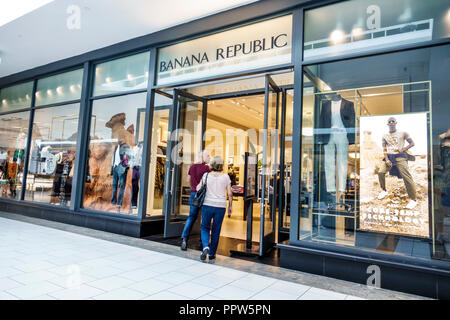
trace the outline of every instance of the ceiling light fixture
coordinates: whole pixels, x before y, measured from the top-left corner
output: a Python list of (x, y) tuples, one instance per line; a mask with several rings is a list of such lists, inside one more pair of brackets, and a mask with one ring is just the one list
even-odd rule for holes
[(344, 32), (340, 30), (335, 30), (330, 34), (330, 37), (331, 41), (335, 44), (337, 44), (343, 41), (345, 36)]
[(354, 28), (351, 33), (352, 33), (353, 37), (360, 37), (363, 33), (363, 29), (361, 28)]

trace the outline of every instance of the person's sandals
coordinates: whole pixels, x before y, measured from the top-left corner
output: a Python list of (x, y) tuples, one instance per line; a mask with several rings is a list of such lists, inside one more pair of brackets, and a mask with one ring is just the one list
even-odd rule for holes
[(202, 252), (201, 256), (200, 257), (201, 261), (205, 262), (203, 261), (205, 261), (209, 251), (209, 247), (205, 247)]
[(187, 243), (186, 239), (182, 239), (181, 248), (181, 250), (186, 251), (187, 249)]

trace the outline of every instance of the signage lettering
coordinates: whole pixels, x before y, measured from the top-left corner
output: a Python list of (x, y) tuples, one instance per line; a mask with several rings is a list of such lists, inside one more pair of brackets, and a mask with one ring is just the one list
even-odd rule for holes
[[(216, 51), (215, 60), (218, 61), (228, 59), (239, 56), (252, 54), (264, 51), (272, 50), (278, 48), (282, 48), (288, 45), (288, 34), (284, 33), (268, 38), (258, 39), (221, 48), (217, 48)], [(210, 62), (210, 58), (206, 52), (200, 53), (179, 57), (168, 61), (161, 61), (159, 67), (159, 72), (164, 72), (182, 68), (190, 67), (192, 66)]]

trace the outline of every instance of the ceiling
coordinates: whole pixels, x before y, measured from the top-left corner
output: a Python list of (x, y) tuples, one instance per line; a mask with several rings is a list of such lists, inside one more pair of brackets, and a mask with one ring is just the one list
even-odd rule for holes
[(97, 0), (56, 0), (0, 27), (0, 78), (23, 71), (94, 50), (137, 37), (148, 34), (206, 16), (257, 1), (258, 0), (200, 0), (190, 1), (188, 6), (184, 0), (129, 0), (125, 1)]

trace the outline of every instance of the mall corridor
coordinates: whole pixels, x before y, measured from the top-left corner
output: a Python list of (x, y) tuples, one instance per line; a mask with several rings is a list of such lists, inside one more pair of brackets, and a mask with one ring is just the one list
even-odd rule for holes
[(380, 289), (373, 289), (357, 284), (232, 258), (219, 256), (215, 264), (202, 263), (198, 260), (199, 252), (192, 250), (181, 252), (178, 247), (70, 225), (1, 212), (0, 219), (0, 300), (59, 299), (64, 300), (83, 299), (108, 300), (121, 299), (138, 300), (142, 299), (155, 300), (195, 299), (220, 300), (296, 300), (393, 299), (422, 299), (421, 297)]

